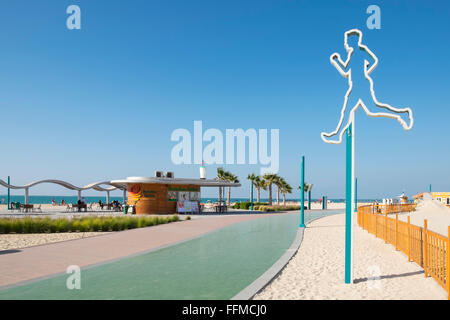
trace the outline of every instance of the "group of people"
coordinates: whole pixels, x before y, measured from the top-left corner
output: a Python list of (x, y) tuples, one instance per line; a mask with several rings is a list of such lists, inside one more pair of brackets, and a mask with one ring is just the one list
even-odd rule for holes
[(61, 200), (61, 204), (57, 204), (59, 203), (53, 198), (52, 199), (52, 204), (53, 206), (57, 206), (61, 205), (62, 206), (66, 205), (66, 203), (64, 199)]
[(17, 207), (21, 208), (20, 207), (21, 203), (19, 202), (11, 202), (10, 204), (10, 208), (15, 209)]
[(87, 211), (87, 203), (85, 197), (82, 197), (82, 199), (77, 201), (77, 207), (79, 213), (83, 207), (85, 212)]
[[(115, 200), (113, 200), (110, 204), (114, 210), (116, 210), (120, 211), (122, 207), (122, 205), (119, 201)], [(103, 210), (104, 206), (108, 206), (108, 204), (104, 203), (100, 200), (98, 202), (99, 207)]]

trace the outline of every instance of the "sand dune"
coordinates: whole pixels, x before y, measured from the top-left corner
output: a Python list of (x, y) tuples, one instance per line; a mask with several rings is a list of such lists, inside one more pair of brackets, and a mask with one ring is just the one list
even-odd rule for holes
[(399, 219), (403, 221), (407, 221), (407, 217), (409, 214), (411, 223), (412, 224), (423, 227), (424, 223), (424, 220), (427, 219), (428, 229), (441, 234), (447, 237), (448, 235), (448, 226), (450, 226), (450, 209), (440, 202), (429, 198), (425, 198), (417, 203), (416, 211), (410, 213), (404, 214), (399, 215)]

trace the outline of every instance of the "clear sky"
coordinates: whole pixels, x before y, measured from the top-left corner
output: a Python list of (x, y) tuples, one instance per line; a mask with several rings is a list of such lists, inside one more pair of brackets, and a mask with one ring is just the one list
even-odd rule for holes
[[(1, 0), (0, 6), (0, 109), (2, 136), (0, 176), (4, 180), (11, 174), (13, 184), (24, 184), (38, 179), (51, 178), (67, 180), (76, 185), (84, 185), (94, 181), (132, 176), (152, 176), (155, 170), (174, 171), (177, 177), (198, 177), (198, 165), (173, 165), (170, 157), (174, 142), (170, 141), (171, 132), (179, 127), (193, 131), (193, 120), (203, 120), (203, 128), (232, 129), (280, 129), (280, 175), (296, 188), (299, 183), (300, 156), (305, 154), (307, 161), (306, 181), (314, 183), (313, 197), (343, 198), (345, 193), (345, 145), (326, 145), (319, 136), (321, 131), (335, 129), (348, 83), (329, 62), (330, 53), (338, 52), (345, 57), (343, 42), (345, 30), (357, 27), (364, 33), (363, 41), (380, 59), (379, 65), (372, 74), (378, 99), (398, 107), (412, 107), (415, 119), (413, 130), (406, 132), (394, 119), (369, 119), (361, 109), (357, 112), (356, 165), (360, 198), (393, 197), (404, 191), (410, 196), (425, 190), (431, 182), (434, 191), (450, 191), (449, 74), (450, 5), (448, 1), (360, 1), (166, 0), (162, 1), (44, 0)], [(259, 172), (258, 165), (231, 165), (225, 167), (239, 176), (244, 186), (232, 192), (232, 196), (249, 196), (248, 172)], [(366, 27), (367, 7), (376, 3), (381, 9), (381, 30), (370, 30)], [(81, 7), (81, 30), (68, 30), (66, 9), (71, 3)], [(31, 195), (72, 194), (68, 190), (52, 185), (42, 185), (31, 190)], [(202, 196), (216, 196), (216, 190), (206, 190)], [(213, 177), (216, 166), (209, 166), (208, 177)]]

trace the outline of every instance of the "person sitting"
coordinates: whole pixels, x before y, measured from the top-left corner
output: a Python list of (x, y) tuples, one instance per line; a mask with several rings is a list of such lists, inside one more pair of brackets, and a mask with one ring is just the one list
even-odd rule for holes
[(81, 211), (81, 207), (82, 203), (80, 199), (77, 201), (77, 207), (79, 213)]
[(61, 202), (61, 206), (67, 205), (66, 204), (66, 203), (64, 199), (63, 198)]
[(84, 196), (82, 199), (82, 207), (83, 207), (85, 212), (87, 212), (87, 202)]

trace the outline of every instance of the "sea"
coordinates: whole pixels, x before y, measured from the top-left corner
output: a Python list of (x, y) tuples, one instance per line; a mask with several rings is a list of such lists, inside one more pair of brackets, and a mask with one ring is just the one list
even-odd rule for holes
[[(29, 198), (29, 204), (51, 204), (53, 199), (60, 204), (63, 199), (67, 203), (75, 203), (79, 200), (77, 196), (68, 196), (30, 195)], [(102, 202), (106, 202), (106, 196), (84, 196), (88, 203), (98, 202), (100, 199)], [(25, 199), (24, 195), (10, 195), (10, 202), (17, 202), (24, 203)], [(202, 197), (200, 202), (217, 202), (219, 198), (214, 198)], [(249, 198), (231, 198), (231, 202), (242, 202), (249, 201)], [(367, 202), (371, 203), (376, 200), (380, 201), (380, 199), (358, 199), (358, 203)], [(116, 200), (122, 202), (124, 197), (120, 196), (110, 196), (110, 201)], [(0, 195), (0, 203), (5, 204), (7, 200), (7, 195)], [(341, 203), (345, 202), (345, 199), (327, 199), (334, 203)], [(287, 197), (286, 201), (301, 201), (298, 199), (292, 198), (288, 199)], [(268, 202), (268, 198), (261, 198), (261, 202)], [(320, 200), (318, 199), (312, 199), (313, 202)], [(276, 201), (275, 196), (272, 201)], [(255, 203), (257, 198), (254, 198)]]

